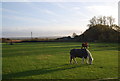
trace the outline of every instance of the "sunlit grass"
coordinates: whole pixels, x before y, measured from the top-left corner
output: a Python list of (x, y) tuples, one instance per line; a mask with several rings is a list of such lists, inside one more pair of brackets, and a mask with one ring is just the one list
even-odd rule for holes
[(69, 53), (71, 49), (76, 48), (81, 48), (81, 43), (77, 42), (41, 42), (39, 43), (18, 43), (13, 45), (9, 45), (3, 44), (2, 51), (3, 49), (2, 55), (3, 53), (3, 71), (2, 69), (3, 75), (3, 79), (93, 79), (112, 78), (117, 78), (118, 76), (118, 44), (116, 43), (90, 43), (90, 45), (89, 49), (91, 52), (93, 56), (94, 60), (93, 65), (81, 64), (81, 59), (77, 58), (78, 64), (72, 64), (74, 65), (69, 64)]

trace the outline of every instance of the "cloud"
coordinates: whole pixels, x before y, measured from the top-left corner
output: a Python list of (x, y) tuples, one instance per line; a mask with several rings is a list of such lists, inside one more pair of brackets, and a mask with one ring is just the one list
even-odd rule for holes
[[(24, 13), (19, 11), (21, 10), (15, 10), (3, 8), (0, 9), (2, 9), (3, 17), (4, 15), (8, 16), (5, 14), (6, 12), (10, 18), (10, 16), (12, 16), (25, 17), (23, 16), (30, 17), (34, 15), (31, 13), (27, 14), (29, 13)], [(13, 14), (11, 15), (8, 14)]]
[[(33, 8), (34, 11), (37, 11), (37, 13), (43, 13), (47, 15), (57, 16), (61, 16), (57, 14), (51, 10), (46, 9), (44, 8), (43, 10), (43, 8), (32, 3), (28, 2), (29, 3), (23, 3), (28, 5), (27, 6), (29, 5), (29, 7)], [(18, 11), (20, 10), (17, 10), (17, 11), (3, 8), (0, 8), (0, 11), (1, 9), (3, 13), (7, 13), (5, 12), (10, 13), (17, 15), (19, 15), (24, 16), (22, 15), (27, 16), (25, 15), (29, 16), (32, 16), (34, 14), (30, 13), (29, 14), (27, 13), (22, 13)]]
[(44, 10), (45, 13), (54, 15), (55, 14), (51, 11), (46, 9), (47, 10)]
[[(65, 11), (69, 12), (71, 14), (67, 14), (71, 16), (69, 17), (79, 18), (83, 17), (81, 18), (85, 17), (83, 18), (88, 18), (89, 15), (86, 15), (86, 13), (84, 13), (81, 5), (69, 4), (67, 6), (67, 2), (66, 4), (62, 3), (56, 3), (55, 5), (60, 8), (64, 10)], [(81, 3), (80, 2), (80, 4), (81, 4)]]
[(17, 11), (16, 11), (8, 9), (2, 8), (2, 12), (6, 12), (10, 13), (21, 14)]
[(59, 7), (59, 8), (66, 9), (68, 9), (61, 3), (56, 3), (55, 5)]
[(49, 15), (58, 16), (60, 16), (53, 11), (45, 8), (44, 8), (39, 5), (37, 5), (33, 3), (26, 3), (27, 5), (37, 11), (39, 11), (39, 13), (43, 13)]
[(4, 0), (1, 2), (118, 2), (120, 0)]
[(120, 2), (119, 0), (118, 9), (118, 24), (120, 27)]
[(82, 8), (78, 7), (74, 7), (71, 9), (76, 10), (80, 10)]
[[(10, 21), (13, 21), (13, 23), (11, 23), (11, 25), (15, 25), (13, 23), (17, 24), (18, 23), (18, 25), (20, 25), (18, 22), (23, 22), (23, 23), (26, 23), (27, 25), (30, 25), (33, 24), (34, 25), (34, 24), (38, 24), (38, 23), (47, 23), (47, 20), (44, 20), (39, 18), (32, 17), (32, 15), (28, 14), (27, 13), (25, 14), (25, 13), (23, 14), (18, 11), (14, 11), (15, 10), (5, 9), (5, 8), (2, 8), (3, 14), (2, 14), (2, 19), (3, 19), (3, 27), (4, 25), (9, 25), (5, 23), (8, 23), (8, 21), (5, 20), (10, 20)], [(5, 13), (7, 12), (8, 14), (4, 14)], [(13, 13), (11, 15), (9, 13)], [(28, 23), (28, 24), (27, 23)], [(22, 24), (21, 25), (22, 25)]]
[(108, 15), (112, 15), (112, 12), (116, 12), (116, 11), (115, 7), (110, 6), (106, 6), (100, 5), (102, 6), (91, 6), (87, 7), (89, 11), (90, 11), (97, 14), (101, 14)]
[(47, 22), (38, 18), (28, 17), (21, 16), (17, 16), (13, 15), (15, 16), (11, 15), (3, 15), (3, 19), (6, 18), (12, 20), (23, 21), (30, 22), (34, 22), (39, 23), (37, 22), (41, 23), (45, 23)]
[(108, 3), (105, 5), (106, 4), (102, 5), (97, 5), (87, 6), (86, 8), (90, 14), (93, 14), (93, 16), (113, 16), (115, 18), (116, 22), (117, 25), (118, 19), (118, 9), (117, 5), (113, 4), (115, 5), (108, 4)]
[(42, 11), (43, 13), (55, 16), (61, 16), (52, 11), (47, 9), (43, 9)]

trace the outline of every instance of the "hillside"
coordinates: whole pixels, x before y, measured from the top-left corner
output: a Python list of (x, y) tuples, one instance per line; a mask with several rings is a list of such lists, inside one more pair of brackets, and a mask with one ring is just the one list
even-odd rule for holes
[(119, 41), (120, 33), (119, 31), (112, 29), (114, 28), (107, 26), (109, 25), (97, 25), (93, 26), (86, 30), (82, 35), (74, 37), (76, 38), (73, 38), (77, 41), (87, 41), (96, 42), (94, 41), (99, 42), (118, 42)]

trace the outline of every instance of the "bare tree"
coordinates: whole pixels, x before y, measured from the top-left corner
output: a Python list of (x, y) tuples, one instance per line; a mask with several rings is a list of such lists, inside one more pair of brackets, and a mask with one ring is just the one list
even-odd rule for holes
[(74, 38), (74, 37), (78, 35), (75, 33), (73, 33), (72, 37)]
[(107, 17), (108, 23), (108, 24), (110, 27), (114, 24), (115, 20), (116, 19), (111, 16), (109, 16)]
[(97, 20), (98, 24), (101, 24), (102, 26), (103, 22), (102, 16), (99, 16)]
[(90, 27), (91, 27), (97, 24), (97, 19), (95, 15), (90, 21), (89, 19), (90, 24), (87, 25)]
[(107, 23), (106, 16), (103, 16), (103, 25), (106, 25)]
[(94, 16), (93, 18), (89, 20), (90, 24), (87, 25), (90, 27), (92, 27), (98, 24), (103, 25), (109, 25), (109, 27), (112, 27), (113, 23), (114, 25), (115, 20), (116, 19), (111, 16), (106, 16), (108, 17), (104, 16), (100, 16), (98, 17)]

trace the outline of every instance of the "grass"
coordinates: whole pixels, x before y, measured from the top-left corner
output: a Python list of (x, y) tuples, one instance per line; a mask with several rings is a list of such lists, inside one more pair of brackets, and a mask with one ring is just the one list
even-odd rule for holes
[(91, 52), (93, 56), (94, 60), (93, 65), (81, 64), (81, 59), (79, 58), (75, 59), (78, 61), (78, 64), (69, 64), (69, 53), (71, 49), (76, 48), (80, 48), (81, 44), (82, 43), (76, 42), (39, 42), (35, 43), (17, 43), (13, 45), (9, 45), (3, 44), (2, 49), (2, 71), (3, 79), (95, 79), (114, 78), (118, 78), (118, 44), (116, 43), (90, 43), (90, 47), (89, 49)]

